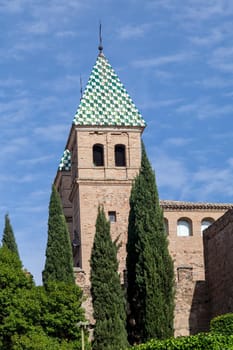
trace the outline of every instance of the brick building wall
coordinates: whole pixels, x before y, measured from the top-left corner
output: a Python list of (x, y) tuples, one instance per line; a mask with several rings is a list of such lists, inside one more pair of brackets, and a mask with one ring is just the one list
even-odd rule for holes
[[(104, 205), (107, 216), (109, 211), (115, 211), (117, 220), (111, 223), (111, 231), (113, 240), (119, 236), (122, 245), (118, 254), (119, 264), (119, 270), (122, 282), (125, 268), (127, 232), (130, 192), (132, 183), (133, 171), (135, 176), (137, 170), (135, 165), (140, 163), (139, 159), (135, 157), (132, 169), (125, 171), (124, 176), (120, 175), (120, 181), (112, 178), (117, 177), (114, 168), (111, 173), (111, 167), (101, 175), (97, 174), (95, 178), (90, 180), (87, 162), (82, 169), (76, 168), (75, 174), (83, 177), (72, 181), (71, 172), (59, 172), (55, 182), (61, 196), (65, 215), (68, 219), (72, 214), (74, 224), (69, 224), (72, 240), (78, 232), (79, 247), (73, 245), (76, 281), (83, 289), (87, 298), (85, 305), (87, 317), (93, 323), (90, 293), (89, 271), (90, 272), (89, 262), (95, 231), (95, 222), (99, 203)], [(213, 222), (222, 216), (232, 206), (225, 204), (194, 203), (173, 201), (160, 201), (163, 209), (169, 243), (169, 248), (174, 264), (176, 290), (174, 327), (176, 336), (192, 334), (208, 330), (210, 315), (209, 297), (205, 280), (202, 229), (202, 222), (208, 220)], [(180, 219), (190, 223), (190, 236), (178, 236), (178, 223)], [(97, 140), (91, 137), (89, 142), (83, 150), (83, 154), (92, 150), (92, 146)], [(110, 159), (105, 161), (106, 166), (112, 163), (113, 152), (108, 152)], [(134, 152), (140, 154), (140, 148), (138, 143), (138, 148), (134, 148)], [(83, 138), (76, 138), (84, 145)], [(79, 160), (72, 163), (81, 166)], [(89, 153), (89, 162), (93, 159)], [(73, 157), (79, 159), (79, 155), (77, 154)], [(213, 224), (208, 230), (217, 225)], [(75, 150), (79, 149), (75, 143)], [(104, 169), (96, 169), (98, 172)], [(131, 174), (130, 178), (127, 173)]]
[(215, 222), (212, 226), (205, 230), (204, 235), (204, 245), (205, 267), (205, 272), (210, 302), (210, 317), (212, 318), (218, 315), (230, 312), (233, 312), (233, 261), (232, 257), (233, 247), (233, 209), (231, 209)]
[[(208, 330), (209, 324), (209, 309), (207, 289), (205, 281), (203, 242), (202, 231), (203, 223), (213, 222), (219, 218), (232, 206), (227, 204), (198, 203), (171, 201), (160, 201), (163, 208), (165, 221), (168, 233), (169, 249), (171, 255), (174, 262), (174, 268), (176, 283), (176, 292), (175, 313), (174, 324), (176, 336), (192, 334)], [(179, 222), (188, 222), (190, 230), (189, 235), (185, 236), (179, 236), (178, 228)], [(183, 233), (187, 234), (187, 230)]]

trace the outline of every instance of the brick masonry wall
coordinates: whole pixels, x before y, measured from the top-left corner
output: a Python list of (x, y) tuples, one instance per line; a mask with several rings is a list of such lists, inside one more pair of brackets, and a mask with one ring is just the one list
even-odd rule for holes
[[(66, 217), (72, 216), (72, 221), (69, 225), (72, 240), (77, 234), (81, 244), (73, 249), (76, 280), (82, 287), (87, 298), (85, 302), (86, 314), (91, 323), (93, 323), (90, 293), (90, 265), (89, 261), (95, 233), (95, 227), (98, 205), (104, 205), (106, 216), (110, 210), (116, 212), (116, 222), (111, 222), (111, 233), (114, 240), (117, 236), (122, 244), (118, 254), (120, 272), (122, 282), (125, 268), (127, 233), (129, 206), (129, 199), (132, 182), (140, 167), (141, 148), (140, 143), (141, 130), (137, 129), (107, 128), (77, 128), (73, 127), (66, 147), (72, 151), (72, 168), (70, 173), (58, 172), (55, 182), (61, 196)], [(209, 305), (204, 273), (203, 245), (201, 231), (201, 223), (203, 219), (211, 219), (216, 220), (225, 213), (226, 208), (213, 208), (207, 209), (197, 205), (189, 209), (180, 207), (178, 203), (171, 208), (162, 205), (164, 209), (164, 216), (167, 220), (168, 228), (169, 249), (174, 262), (176, 285), (176, 298), (174, 323), (176, 336), (194, 334), (208, 329), (209, 319)], [(124, 144), (126, 148), (126, 167), (116, 167), (114, 157), (114, 144)], [(192, 235), (188, 237), (177, 237), (177, 221), (182, 218), (188, 218), (192, 224)], [(104, 166), (94, 167), (92, 149), (94, 144), (102, 144), (104, 148)]]
[(204, 242), (205, 264), (205, 270), (206, 278), (210, 300), (210, 306), (211, 318), (215, 317), (215, 316), (229, 312), (233, 312), (233, 261), (232, 257), (233, 247), (233, 209), (231, 209), (204, 232)]
[[(195, 334), (201, 331), (207, 331), (209, 326), (209, 307), (207, 289), (205, 281), (203, 247), (203, 238), (201, 232), (201, 223), (203, 219), (211, 219), (216, 220), (224, 214), (227, 209), (198, 209), (194, 207), (190, 209), (181, 209), (178, 205), (171, 209), (164, 208), (164, 216), (168, 223), (168, 230), (169, 250), (174, 262), (174, 267), (176, 284), (175, 316), (174, 320), (175, 336), (181, 336), (191, 334)], [(180, 218), (185, 218), (189, 220), (192, 227), (192, 235), (187, 237), (181, 237), (177, 236), (177, 223)]]

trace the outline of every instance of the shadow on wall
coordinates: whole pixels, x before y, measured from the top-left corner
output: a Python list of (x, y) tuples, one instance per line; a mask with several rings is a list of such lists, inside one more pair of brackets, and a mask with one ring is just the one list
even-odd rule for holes
[(205, 281), (196, 281), (195, 283), (192, 301), (189, 318), (189, 325), (190, 335), (193, 335), (198, 333), (203, 332), (209, 331), (210, 315), (210, 306), (207, 288), (207, 285)]

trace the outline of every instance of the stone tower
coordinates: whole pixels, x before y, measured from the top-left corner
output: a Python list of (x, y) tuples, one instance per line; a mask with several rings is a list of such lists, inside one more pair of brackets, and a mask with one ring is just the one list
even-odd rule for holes
[(61, 196), (65, 215), (68, 223), (73, 244), (74, 266), (80, 268), (85, 276), (85, 284), (88, 284), (90, 273), (90, 266), (89, 262), (94, 238), (98, 206), (103, 204), (105, 212), (111, 223), (111, 234), (113, 239), (119, 238), (121, 245), (118, 255), (120, 272), (122, 280), (125, 267), (126, 245), (129, 208), (129, 198), (133, 179), (139, 170), (141, 159), (141, 134), (145, 126), (145, 122), (127, 92), (117, 75), (100, 49), (96, 62), (93, 68), (76, 113), (73, 122), (62, 159), (55, 180), (55, 184)]
[[(118, 253), (119, 269), (122, 281), (124, 277), (129, 206), (129, 198), (133, 179), (139, 170), (141, 158), (141, 134), (145, 126), (144, 121), (115, 72), (102, 52), (101, 46), (100, 51), (74, 118), (70, 132), (54, 183), (61, 197), (64, 212), (69, 228), (72, 244), (77, 283), (81, 286), (88, 297), (84, 305), (88, 320), (93, 323), (90, 293), (90, 267), (89, 263), (94, 237), (98, 206), (103, 204), (105, 212), (111, 223), (111, 232), (113, 240), (118, 237), (122, 244)], [(174, 262), (176, 281), (175, 317), (174, 322), (176, 336), (182, 336), (208, 330), (210, 309), (210, 300), (204, 274), (203, 238), (202, 231), (225, 213), (228, 209), (233, 208), (233, 204), (213, 203), (199, 203), (172, 201), (161, 201), (169, 243), (169, 249)]]

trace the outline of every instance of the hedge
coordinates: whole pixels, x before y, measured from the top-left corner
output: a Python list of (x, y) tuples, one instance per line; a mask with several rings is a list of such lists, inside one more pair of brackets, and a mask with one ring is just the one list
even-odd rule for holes
[(230, 313), (226, 314), (218, 316), (211, 320), (210, 327), (211, 332), (213, 333), (225, 335), (233, 335), (233, 313)]
[(200, 333), (197, 335), (184, 337), (172, 338), (165, 340), (152, 340), (144, 344), (139, 345), (131, 347), (130, 350), (233, 350), (233, 336), (226, 336), (219, 334), (204, 333)]

